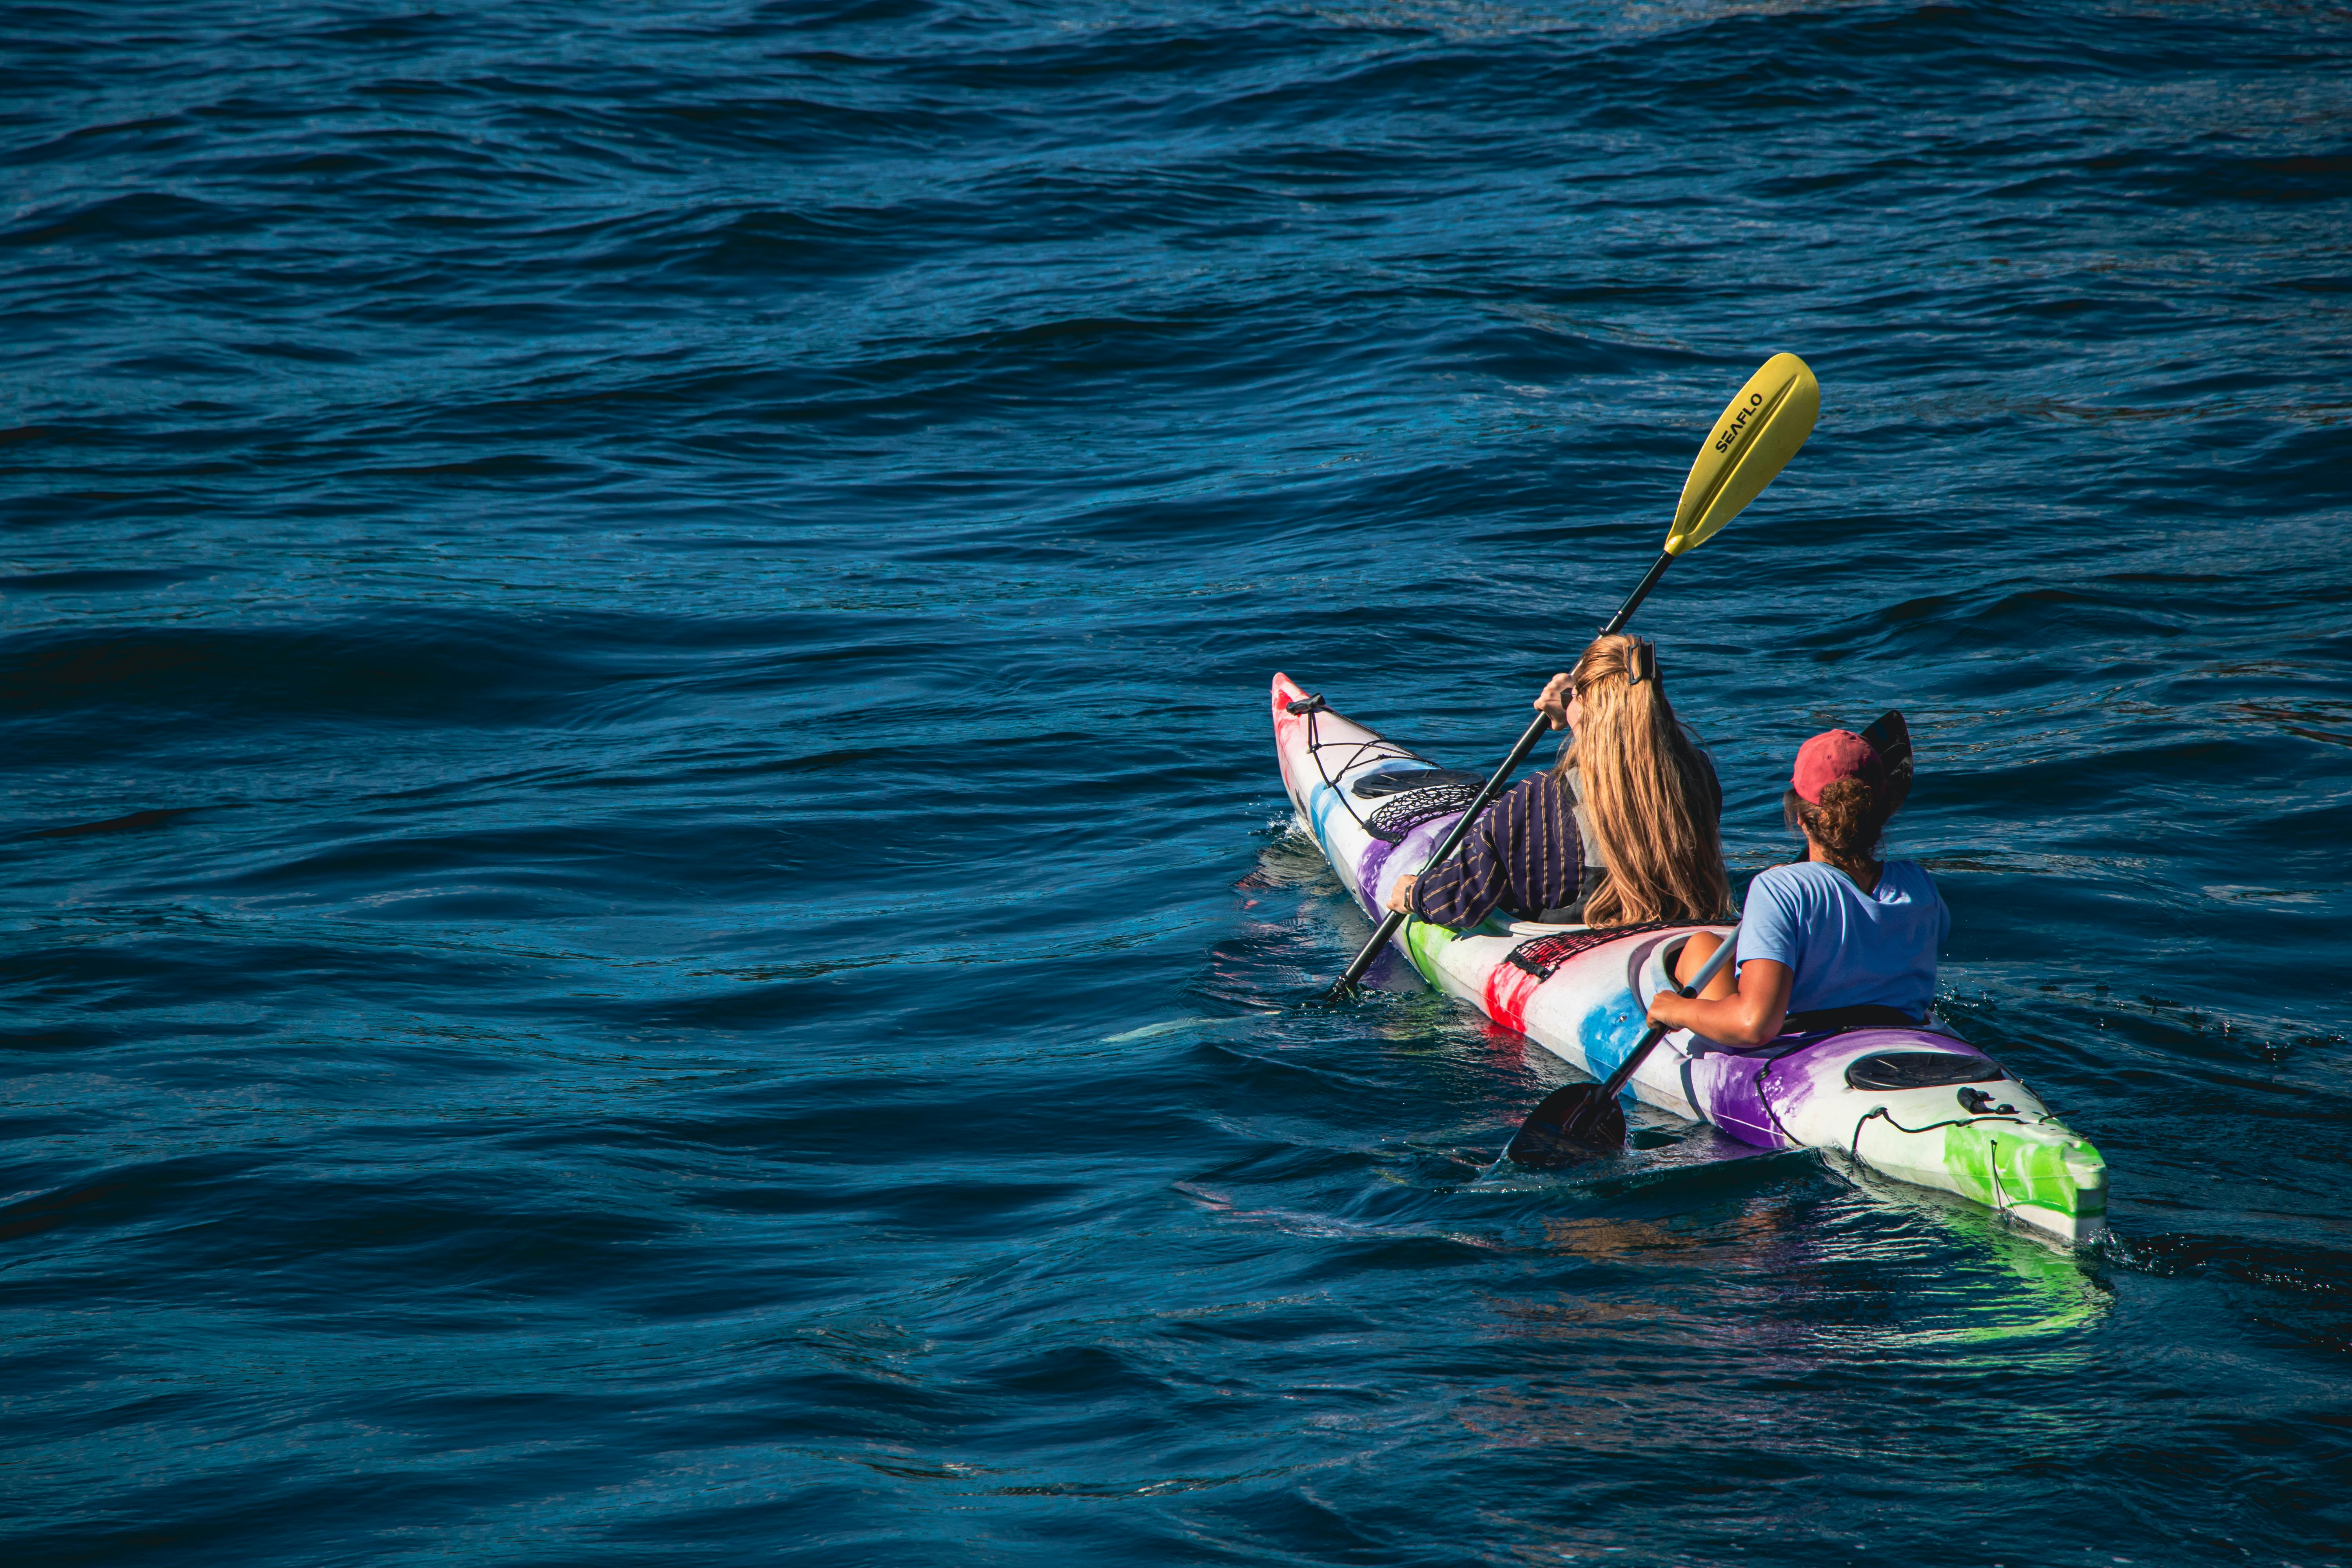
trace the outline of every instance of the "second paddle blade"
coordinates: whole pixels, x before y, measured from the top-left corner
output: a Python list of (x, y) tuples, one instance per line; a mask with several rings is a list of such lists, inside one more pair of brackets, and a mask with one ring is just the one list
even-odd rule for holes
[(1507, 1158), (1522, 1166), (1542, 1170), (1622, 1152), (1627, 1128), (1622, 1110), (1615, 1097), (1604, 1097), (1601, 1084), (1583, 1083), (1566, 1086), (1548, 1096), (1527, 1119), (1506, 1151)]

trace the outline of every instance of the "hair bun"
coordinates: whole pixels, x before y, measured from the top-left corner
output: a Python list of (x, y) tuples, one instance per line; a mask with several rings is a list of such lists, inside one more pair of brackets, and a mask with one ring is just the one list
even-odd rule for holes
[(1818, 803), (1805, 803), (1793, 788), (1789, 793), (1792, 815), (1800, 827), (1819, 845), (1828, 861), (1860, 882), (1872, 861), (1889, 813), (1885, 791), (1860, 778), (1836, 778), (1822, 785)]

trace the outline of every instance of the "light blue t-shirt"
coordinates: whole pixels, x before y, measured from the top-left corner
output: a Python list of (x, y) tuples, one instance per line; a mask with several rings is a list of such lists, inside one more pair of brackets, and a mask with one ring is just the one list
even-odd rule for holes
[(1949, 912), (1927, 874), (1913, 862), (1886, 861), (1874, 890), (1864, 894), (1846, 874), (1825, 863), (1810, 861), (1770, 868), (1757, 875), (1748, 888), (1738, 937), (1738, 962), (1771, 959), (1792, 969), (1791, 1013), (1872, 1005), (1893, 1006), (1923, 1019), (1934, 995), (1937, 952), (1949, 930)]

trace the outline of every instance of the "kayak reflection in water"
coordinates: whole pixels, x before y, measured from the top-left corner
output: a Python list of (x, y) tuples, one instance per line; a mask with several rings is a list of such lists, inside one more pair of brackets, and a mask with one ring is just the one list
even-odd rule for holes
[[(1807, 839), (1806, 860), (1767, 868), (1751, 882), (1738, 931), (1736, 990), (1727, 971), (1697, 999), (1660, 992), (1650, 1005), (1648, 1020), (1736, 1047), (1759, 1045), (1782, 1034), (1865, 1024), (1915, 1026), (1924, 1021), (1935, 990), (1937, 951), (1949, 930), (1949, 912), (1927, 874), (1914, 862), (1876, 860), (1882, 830), (1908, 789), (1910, 745), (1900, 714), (1890, 713), (1872, 729), (1899, 758), (1894, 764), (1868, 739), (1846, 730), (1832, 730), (1814, 736), (1800, 749), (1783, 805), (1789, 823)], [(1681, 965), (1702, 962), (1720, 943), (1705, 932), (1686, 943)]]
[(1572, 734), (1552, 770), (1510, 787), (1483, 814), (1456, 858), (1443, 868), (1396, 880), (1388, 906), (1455, 930), (1471, 927), (1497, 907), (1517, 918), (1604, 927), (1655, 921), (1726, 919), (1731, 903), (1718, 832), (1722, 794), (1713, 765), (1676, 719), (1664, 690), (1653, 645), (1630, 636), (1596, 638), (1570, 672), (1556, 676), (1533, 704)]

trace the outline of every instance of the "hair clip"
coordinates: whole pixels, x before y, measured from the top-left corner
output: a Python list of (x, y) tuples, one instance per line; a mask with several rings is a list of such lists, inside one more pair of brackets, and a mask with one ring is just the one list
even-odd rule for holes
[(1646, 681), (1654, 681), (1657, 674), (1654, 642), (1637, 637), (1631, 639), (1633, 647), (1629, 650), (1627, 678), (1629, 685), (1637, 685)]

